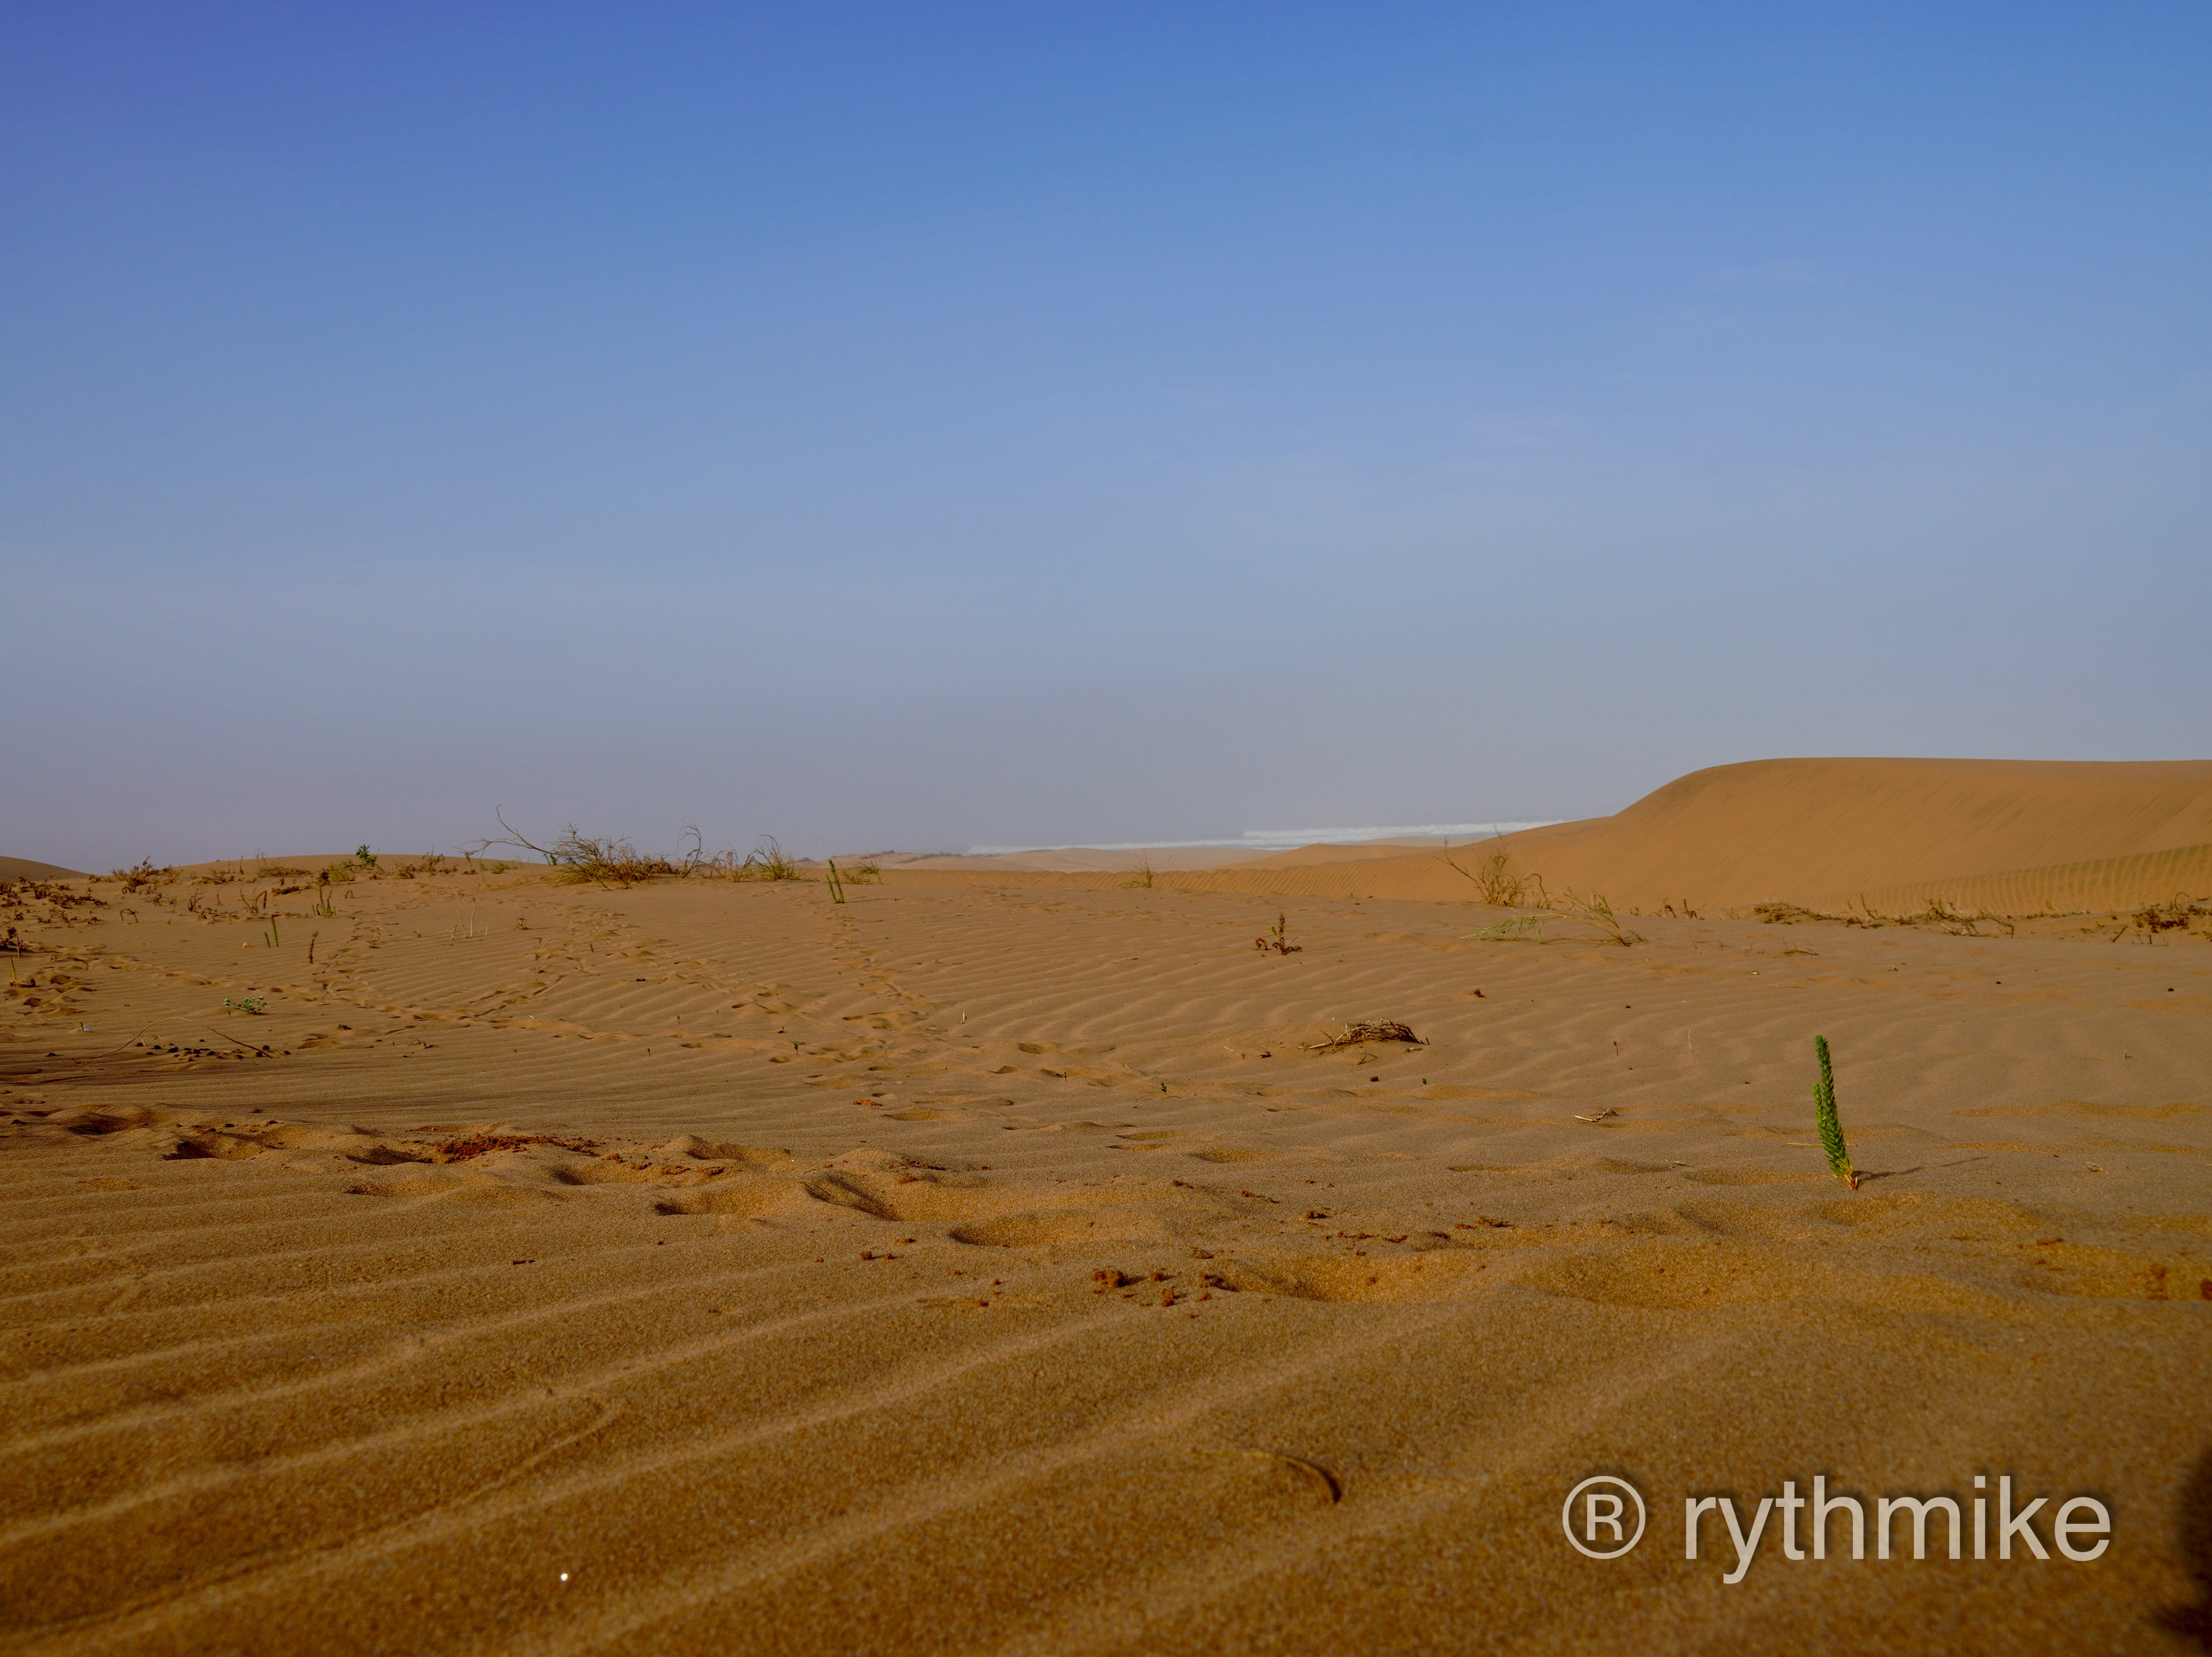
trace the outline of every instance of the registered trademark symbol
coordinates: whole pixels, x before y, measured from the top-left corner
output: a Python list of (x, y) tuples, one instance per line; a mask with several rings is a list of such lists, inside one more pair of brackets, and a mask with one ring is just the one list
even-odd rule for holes
[[(1645, 1507), (1639, 1492), (1624, 1479), (1605, 1474), (1587, 1478), (1569, 1492), (1562, 1510), (1562, 1526), (1571, 1545), (1586, 1556), (1596, 1559), (1613, 1559), (1626, 1554), (1639, 1543), (1646, 1525)], [(1632, 1533), (1627, 1528), (1626, 1517), (1629, 1504), (1633, 1503), (1635, 1516)]]

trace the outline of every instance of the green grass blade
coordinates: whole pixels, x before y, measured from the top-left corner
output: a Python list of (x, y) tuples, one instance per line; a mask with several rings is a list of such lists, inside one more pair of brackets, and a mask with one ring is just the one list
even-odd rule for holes
[(1853, 1189), (1856, 1189), (1860, 1180), (1850, 1160), (1837, 1113), (1831, 1053), (1825, 1036), (1815, 1035), (1814, 1043), (1819, 1073), (1814, 1089), (1816, 1125), (1831, 1170)]

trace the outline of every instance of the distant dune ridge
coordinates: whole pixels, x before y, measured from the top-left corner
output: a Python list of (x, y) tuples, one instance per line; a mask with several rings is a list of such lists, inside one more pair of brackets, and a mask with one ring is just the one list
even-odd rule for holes
[(1729, 909), (1775, 900), (1832, 908), (1863, 901), (1885, 913), (1918, 909), (1930, 899), (2007, 913), (2112, 909), (2162, 901), (2178, 891), (2212, 894), (2212, 761), (2125, 762), (1837, 758), (1767, 760), (1712, 768), (1679, 778), (1612, 816), (1554, 824), (1459, 848), (1399, 852), (1387, 847), (1313, 847), (1223, 868), (1161, 876), (1179, 888), (1300, 895), (1448, 900), (1469, 898), (1475, 889), (1461, 873), (1503, 850), (1514, 873), (1540, 875), (1551, 892), (1602, 893), (1620, 907)]

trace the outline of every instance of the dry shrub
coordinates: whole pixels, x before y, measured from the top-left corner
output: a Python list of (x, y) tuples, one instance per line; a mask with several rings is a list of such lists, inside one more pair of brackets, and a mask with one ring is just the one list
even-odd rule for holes
[(2183, 893), (2175, 893), (2165, 905), (2151, 904), (2130, 914), (2123, 926), (2112, 935), (2115, 940), (2131, 931), (2141, 931), (2148, 939), (2164, 931), (2188, 929), (2196, 920), (2212, 920), (2212, 900), (2197, 899)]
[(1753, 916), (1766, 924), (1814, 924), (1863, 925), (1858, 918), (1832, 914), (1786, 902), (1770, 902), (1753, 905)]
[(1826, 924), (1872, 929), (1896, 926), (1937, 929), (1957, 936), (1983, 936), (1982, 926), (2002, 927), (2008, 937), (2015, 934), (2014, 920), (1983, 909), (1969, 915), (1949, 907), (1939, 898), (1930, 897), (1923, 910), (1907, 914), (1884, 914), (1863, 905), (1863, 913), (1831, 914), (1781, 901), (1752, 905), (1753, 916), (1767, 924)]
[(1307, 1050), (1320, 1053), (1335, 1052), (1373, 1042), (1395, 1042), (1414, 1045), (1427, 1045), (1407, 1024), (1397, 1021), (1376, 1021), (1348, 1023), (1342, 1033), (1318, 1043), (1307, 1044)]
[(1563, 893), (1562, 905), (1571, 918), (1592, 927), (1603, 934), (1607, 942), (1625, 947), (1646, 941), (1642, 935), (1626, 929), (1616, 915), (1608, 900), (1596, 893), (1585, 901), (1569, 889)]
[(1493, 852), (1475, 871), (1470, 871), (1446, 853), (1440, 854), (1448, 865), (1477, 888), (1478, 901), (1492, 907), (1548, 908), (1553, 905), (1540, 874), (1513, 875), (1509, 871), (1510, 857), (1504, 851)]
[(690, 845), (677, 858), (641, 853), (627, 839), (585, 835), (569, 822), (550, 846), (540, 846), (518, 833), (495, 811), (506, 835), (478, 841), (464, 854), (477, 859), (492, 846), (507, 846), (537, 855), (553, 869), (556, 882), (620, 886), (659, 878), (702, 877), (742, 880), (785, 881), (800, 878), (799, 865), (772, 836), (763, 836), (754, 850), (742, 856), (727, 848), (712, 856), (704, 853), (699, 829), (687, 822), (684, 834)]

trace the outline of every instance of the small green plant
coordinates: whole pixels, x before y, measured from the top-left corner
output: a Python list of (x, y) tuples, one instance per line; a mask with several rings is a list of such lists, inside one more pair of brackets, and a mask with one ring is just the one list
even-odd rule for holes
[(226, 1011), (257, 1016), (265, 1013), (265, 1001), (263, 998), (248, 996), (234, 1000), (226, 997), (222, 1005)]
[(1545, 917), (1539, 915), (1516, 915), (1491, 924), (1468, 936), (1480, 941), (1541, 941)]
[(1852, 1167), (1838, 1118), (1830, 1048), (1825, 1036), (1816, 1035), (1814, 1040), (1819, 1073), (1814, 1089), (1816, 1125), (1831, 1170), (1852, 1190), (1858, 1189), (1862, 1177)]
[(1304, 946), (1290, 944), (1287, 941), (1286, 930), (1286, 916), (1279, 911), (1278, 921), (1266, 934), (1254, 939), (1255, 950), (1263, 952), (1270, 950), (1281, 955), (1302, 951)]
[(832, 902), (842, 904), (847, 901), (844, 885), (836, 868), (834, 859), (828, 859), (827, 863), (827, 871), (825, 881)]
[(356, 860), (362, 867), (373, 868), (378, 864), (378, 857), (371, 852), (369, 847), (365, 843), (358, 847), (355, 854)]
[(1148, 855), (1142, 855), (1135, 869), (1133, 878), (1122, 883), (1125, 887), (1150, 889), (1155, 887), (1155, 872), (1150, 863)]

